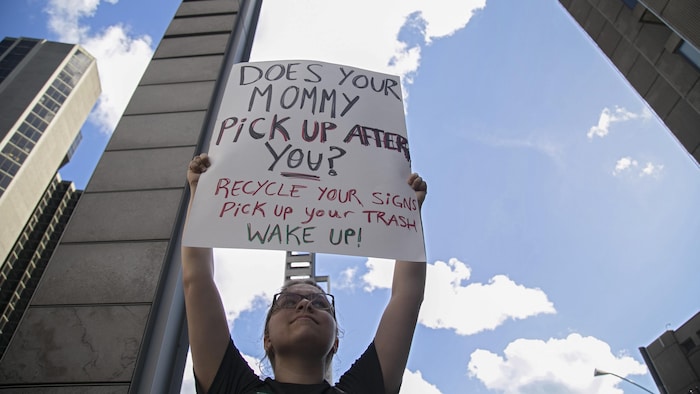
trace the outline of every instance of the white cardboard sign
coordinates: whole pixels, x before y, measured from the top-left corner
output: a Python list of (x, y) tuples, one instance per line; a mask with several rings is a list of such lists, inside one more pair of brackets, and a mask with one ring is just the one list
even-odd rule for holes
[(406, 181), (410, 174), (410, 157), (399, 77), (341, 65), (310, 61), (278, 61), (274, 62), (238, 63), (232, 68), (218, 112), (208, 152), (212, 163), (208, 171), (201, 176), (184, 235), (184, 244), (190, 246), (301, 251), (425, 261), (423, 232), (415, 193)]

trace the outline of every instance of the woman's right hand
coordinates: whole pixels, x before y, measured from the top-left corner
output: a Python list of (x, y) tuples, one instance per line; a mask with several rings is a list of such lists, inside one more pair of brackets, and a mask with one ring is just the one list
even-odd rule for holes
[(188, 167), (187, 176), (187, 180), (190, 186), (192, 193), (195, 191), (201, 174), (207, 171), (211, 164), (209, 157), (205, 152), (194, 157), (190, 162)]

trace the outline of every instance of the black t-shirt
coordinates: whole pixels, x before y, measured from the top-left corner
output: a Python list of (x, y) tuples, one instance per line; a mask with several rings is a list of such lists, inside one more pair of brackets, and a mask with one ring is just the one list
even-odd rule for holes
[[(384, 394), (385, 390), (380, 366), (374, 343), (371, 343), (365, 351), (341, 377), (336, 386), (331, 386), (326, 382), (308, 385), (302, 384), (281, 383), (269, 378), (262, 380), (252, 370), (236, 348), (231, 340), (208, 394)], [(200, 386), (195, 377), (197, 392), (201, 394), (206, 393)]]

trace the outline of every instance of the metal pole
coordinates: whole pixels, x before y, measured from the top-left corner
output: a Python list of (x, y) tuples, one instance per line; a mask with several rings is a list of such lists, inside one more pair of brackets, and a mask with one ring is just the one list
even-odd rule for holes
[(624, 377), (611, 372), (604, 371), (596, 369), (594, 371), (594, 377), (598, 376), (607, 375), (612, 375), (620, 379), (632, 384), (649, 393), (654, 394), (656, 394), (655, 393), (631, 380)]

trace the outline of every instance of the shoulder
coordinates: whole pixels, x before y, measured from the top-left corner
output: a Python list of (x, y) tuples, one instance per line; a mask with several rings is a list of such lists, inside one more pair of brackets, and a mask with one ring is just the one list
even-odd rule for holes
[(357, 393), (368, 394), (385, 394), (383, 376), (376, 350), (373, 341), (365, 351), (352, 365), (349, 370), (342, 375), (335, 387), (340, 394), (353, 394)]
[[(259, 392), (264, 394), (268, 391), (262, 391), (267, 381), (263, 382), (255, 373), (242, 356), (231, 340), (223, 358), (211, 387), (209, 393), (213, 394), (218, 393), (230, 393), (255, 394)], [(268, 392), (273, 394), (273, 391)]]

